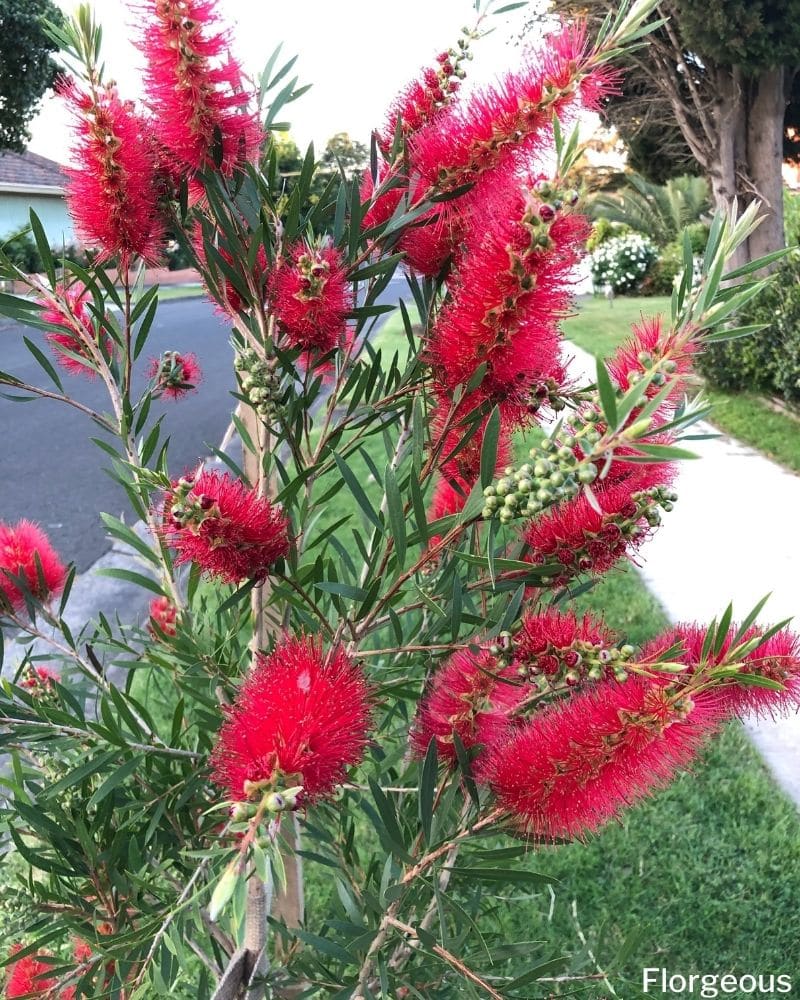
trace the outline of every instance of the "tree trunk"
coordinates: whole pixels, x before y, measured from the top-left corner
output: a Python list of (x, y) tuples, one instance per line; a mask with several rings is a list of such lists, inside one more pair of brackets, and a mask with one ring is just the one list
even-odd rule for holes
[[(734, 200), (739, 200), (739, 173), (746, 159), (747, 119), (746, 89), (738, 68), (721, 68), (717, 72), (717, 83), (718, 103), (714, 117), (718, 140), (715, 147), (710, 150), (710, 158), (707, 167), (715, 209), (726, 213)], [(748, 247), (744, 243), (737, 250), (730, 263), (731, 270), (741, 266), (749, 261)]]
[[(786, 72), (780, 67), (765, 71), (751, 82), (747, 121), (747, 174), (752, 195), (762, 202), (763, 221), (750, 238), (748, 248), (751, 261), (785, 247), (784, 227), (782, 167), (784, 120), (787, 102), (785, 82)], [(773, 263), (764, 273), (778, 266)]]

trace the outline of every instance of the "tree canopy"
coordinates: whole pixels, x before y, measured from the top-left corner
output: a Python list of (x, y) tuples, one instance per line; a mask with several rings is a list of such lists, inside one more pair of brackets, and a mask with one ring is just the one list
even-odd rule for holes
[(53, 84), (59, 71), (52, 54), (56, 48), (43, 29), (42, 18), (61, 24), (63, 19), (60, 10), (49, 0), (0, 0), (0, 150), (24, 151), (30, 136), (28, 126), (38, 110), (39, 102), (44, 94)]

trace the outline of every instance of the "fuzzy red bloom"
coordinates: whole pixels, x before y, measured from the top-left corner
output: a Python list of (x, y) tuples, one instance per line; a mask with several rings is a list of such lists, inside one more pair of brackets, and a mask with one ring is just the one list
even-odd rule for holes
[[(784, 690), (779, 690), (740, 683), (735, 677), (726, 679), (717, 690), (721, 704), (727, 712), (739, 716), (752, 712), (762, 715), (800, 710), (800, 635), (785, 629), (770, 637), (742, 658), (741, 674), (759, 676), (781, 684)], [(671, 647), (678, 645), (682, 650), (669, 656), (671, 661), (687, 664), (693, 673), (703, 665), (716, 666), (728, 658), (737, 629), (731, 627), (717, 653), (710, 651), (702, 657), (706, 628), (694, 623), (676, 625), (644, 645), (638, 659), (642, 664), (658, 662)], [(751, 626), (736, 645), (756, 639), (763, 631), (757, 626)]]
[[(10, 998), (44, 995), (47, 991), (54, 988), (56, 981), (52, 978), (47, 978), (47, 974), (51, 966), (41, 961), (38, 955), (28, 955), (7, 966), (7, 979), (5, 987), (5, 997)], [(11, 956), (22, 950), (22, 945), (14, 945), (11, 949)]]
[(459, 88), (459, 82), (455, 77), (455, 67), (447, 52), (437, 59), (437, 68), (426, 67), (421, 73), (420, 78), (411, 81), (393, 102), (384, 128), (379, 138), (379, 143), (384, 152), (390, 150), (398, 133), (406, 140), (435, 118), (438, 113), (450, 103)]
[(202, 375), (196, 355), (192, 353), (180, 353), (173, 351), (167, 351), (159, 358), (152, 358), (147, 375), (156, 382), (154, 395), (163, 395), (176, 400), (190, 392), (195, 391), (198, 385), (202, 380)]
[[(91, 344), (101, 341), (103, 350), (108, 355), (114, 346), (109, 335), (103, 331), (98, 339), (87, 304), (88, 291), (82, 282), (75, 282), (68, 287), (62, 284), (57, 286), (53, 297), (44, 298), (40, 318), (43, 322), (62, 328), (63, 332), (48, 332), (45, 337), (54, 348), (53, 353), (60, 366), (70, 374), (96, 378), (96, 371), (79, 360), (64, 353), (60, 347), (81, 358), (91, 360)], [(65, 315), (58, 303), (67, 308), (69, 316)]]
[[(437, 671), (417, 711), (410, 739), (412, 748), (418, 756), (424, 756), (431, 741), (435, 739), (439, 758), (451, 763), (456, 763), (455, 733), (467, 750), (477, 746), (491, 747), (506, 734), (509, 724), (509, 715), (528, 692), (511, 667), (501, 667), (488, 651), (474, 652), (459, 649)], [(477, 760), (485, 758), (483, 752)]]
[(362, 219), (362, 231), (385, 224), (394, 214), (407, 190), (407, 178), (391, 169), (379, 160), (377, 178), (373, 179), (371, 170), (367, 168), (362, 176), (360, 191), (360, 199), (363, 204), (370, 203)]
[(72, 152), (79, 167), (68, 169), (67, 202), (80, 239), (89, 246), (98, 248), (101, 262), (118, 255), (124, 268), (135, 255), (149, 263), (155, 263), (159, 257), (164, 234), (164, 225), (159, 206), (159, 189), (152, 143), (148, 135), (148, 124), (136, 113), (132, 104), (121, 100), (112, 86), (95, 97), (80, 91), (74, 83), (64, 83), (59, 91), (69, 105), (74, 121), (75, 142)]
[[(215, 277), (221, 296), (220, 301), (212, 291), (204, 276), (204, 282), (208, 296), (213, 302), (217, 310), (224, 315), (235, 315), (245, 309), (245, 302), (231, 280), (218, 267), (215, 261), (209, 262), (204, 241), (203, 227), (198, 223), (194, 229), (192, 243), (202, 268), (210, 270)], [(222, 260), (239, 275), (245, 287), (253, 287), (257, 298), (262, 300), (266, 297), (270, 278), (270, 268), (264, 247), (260, 246), (257, 251), (255, 264), (249, 274), (244, 256), (236, 256), (223, 246), (216, 245), (215, 250)]]
[(20, 681), (20, 686), (32, 691), (35, 694), (46, 692), (52, 688), (53, 683), (60, 680), (60, 675), (56, 672), (44, 666), (28, 667), (28, 672), (24, 679)]
[[(564, 677), (569, 684), (577, 684), (584, 680), (591, 663), (611, 662), (610, 650), (615, 641), (614, 635), (602, 621), (596, 621), (588, 615), (579, 618), (572, 612), (563, 613), (551, 607), (539, 613), (528, 613), (523, 616), (519, 630), (513, 635), (513, 653), (515, 662), (525, 665), (532, 674), (543, 674), (550, 679)], [(588, 675), (595, 680), (594, 673)]]
[(512, 159), (526, 160), (532, 151), (546, 143), (546, 132), (556, 115), (563, 121), (583, 103), (584, 107), (595, 110), (603, 96), (614, 91), (614, 77), (603, 69), (589, 69), (589, 50), (583, 29), (571, 27), (557, 36), (549, 36), (542, 51), (530, 52), (521, 71), (508, 74), (496, 86), (477, 93), (462, 105), (451, 104), (410, 140), (412, 165), (421, 178), (426, 189), (454, 190)]
[(148, 626), (151, 635), (157, 639), (163, 638), (161, 634), (172, 637), (176, 635), (177, 609), (169, 598), (162, 596), (154, 598), (150, 603), (149, 610), (150, 622)]
[(259, 654), (255, 667), (243, 683), (221, 729), (211, 759), (214, 781), (225, 789), (232, 800), (247, 799), (246, 782), (271, 784), (277, 788), (302, 784), (304, 799), (313, 800), (328, 796), (345, 780), (346, 770), (362, 761), (371, 722), (370, 692), (362, 672), (340, 646), (326, 651), (313, 638), (284, 635), (271, 655)]
[(169, 543), (177, 551), (177, 563), (195, 562), (202, 570), (229, 583), (239, 583), (248, 578), (263, 579), (276, 561), (286, 555), (289, 549), (288, 520), (281, 510), (240, 481), (215, 471), (203, 471), (194, 479), (183, 479), (176, 483), (165, 502), (166, 536)]
[(147, 61), (146, 84), (157, 137), (187, 171), (194, 173), (215, 163), (216, 147), (219, 142), (220, 171), (229, 177), (237, 166), (254, 158), (264, 137), (256, 115), (248, 107), (251, 95), (245, 91), (240, 66), (229, 54), (229, 33), (219, 27), (216, 0), (149, 0), (140, 6), (144, 26), (142, 38), (143, 50)]
[(648, 387), (646, 394), (649, 399), (658, 394), (667, 378), (674, 380), (674, 388), (667, 400), (674, 399), (683, 389), (686, 377), (692, 370), (692, 360), (697, 344), (691, 340), (679, 343), (674, 333), (663, 329), (661, 316), (644, 318), (632, 327), (633, 336), (622, 344), (608, 361), (608, 370), (613, 380), (619, 388), (625, 391), (638, 379), (643, 372), (658, 365), (657, 377)]
[(626, 807), (672, 779), (678, 769), (685, 767), (693, 758), (706, 737), (716, 729), (722, 716), (713, 699), (701, 696), (695, 701), (670, 693), (666, 687), (633, 677), (623, 683), (609, 680), (542, 711), (493, 750), (485, 770), (500, 807), (508, 811), (518, 827), (532, 837), (544, 839), (581, 837), (619, 814)]
[(469, 381), (480, 365), (486, 364), (486, 375), (472, 395), (475, 403), (486, 400), (500, 405), (505, 416), (517, 423), (524, 423), (538, 406), (538, 389), (562, 383), (565, 376), (560, 357), (559, 320), (566, 315), (571, 301), (569, 277), (581, 254), (587, 230), (585, 218), (560, 212), (544, 221), (540, 213), (550, 206), (535, 193), (533, 180), (522, 188), (514, 171), (509, 171), (494, 185), (480, 185), (481, 198), (474, 203), (463, 250), (458, 257), (452, 298), (444, 305), (427, 348), (437, 381), (449, 392)]
[(325, 353), (339, 345), (346, 333), (346, 317), (354, 302), (352, 291), (347, 280), (347, 268), (339, 251), (333, 247), (313, 248), (301, 241), (290, 248), (289, 259), (278, 267), (273, 277), (270, 298), (279, 329), (290, 345), (306, 349), (312, 348)]
[[(599, 512), (584, 493), (558, 504), (530, 524), (525, 533), (525, 541), (531, 550), (525, 558), (537, 565), (550, 565), (554, 567), (551, 579), (553, 585), (562, 586), (583, 573), (598, 575), (607, 571), (620, 559), (637, 551), (653, 529), (647, 517), (653, 514), (656, 505), (636, 475), (632, 474), (625, 481), (593, 488)], [(627, 468), (645, 468), (647, 480), (653, 475), (653, 468), (645, 465), (636, 467), (628, 463)]]
[(62, 591), (66, 579), (67, 571), (45, 533), (36, 524), (23, 519), (13, 526), (0, 522), (0, 597), (17, 612), (25, 608), (25, 599), (22, 592), (11, 577), (21, 578), (30, 594), (42, 603)]
[[(436, 483), (431, 503), (430, 513), (432, 521), (461, 511), (480, 474), (480, 458), (485, 426), (489, 416), (481, 418), (481, 425), (464, 447), (460, 447), (461, 442), (468, 432), (468, 428), (457, 426), (460, 416), (459, 412), (448, 422), (448, 401), (444, 397), (439, 402), (433, 418), (433, 439), (437, 444), (441, 441), (439, 456), (441, 477)], [(501, 426), (497, 455), (496, 473), (511, 461), (511, 436), (507, 429)]]

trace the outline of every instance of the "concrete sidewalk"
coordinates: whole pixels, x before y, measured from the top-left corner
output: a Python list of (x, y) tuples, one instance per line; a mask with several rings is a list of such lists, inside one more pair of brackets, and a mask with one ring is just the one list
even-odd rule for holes
[[(800, 479), (742, 443), (724, 435), (708, 440), (687, 442), (685, 446), (701, 458), (680, 462), (676, 489), (680, 497), (673, 512), (664, 515), (663, 524), (641, 551), (641, 575), (672, 621), (711, 622), (732, 600), (735, 617), (742, 619), (765, 594), (772, 594), (759, 620), (766, 624), (797, 616), (793, 626), (800, 630)], [(800, 713), (782, 720), (746, 720), (745, 727), (783, 790), (800, 806)], [(588, 382), (596, 381), (595, 357), (569, 342), (564, 355), (573, 359), (569, 373)], [(700, 424), (697, 433), (719, 433), (708, 424)]]

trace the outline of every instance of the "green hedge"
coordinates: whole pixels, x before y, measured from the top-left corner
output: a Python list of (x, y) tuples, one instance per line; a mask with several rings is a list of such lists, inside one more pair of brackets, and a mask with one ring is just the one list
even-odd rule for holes
[(783, 263), (769, 286), (736, 316), (736, 325), (767, 324), (762, 331), (750, 336), (711, 345), (698, 360), (698, 368), (711, 383), (725, 390), (754, 390), (778, 395), (793, 403), (800, 403), (800, 252), (794, 252)]

